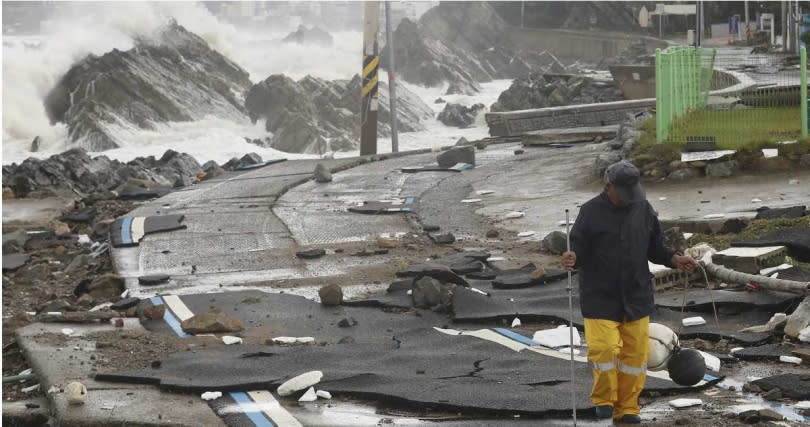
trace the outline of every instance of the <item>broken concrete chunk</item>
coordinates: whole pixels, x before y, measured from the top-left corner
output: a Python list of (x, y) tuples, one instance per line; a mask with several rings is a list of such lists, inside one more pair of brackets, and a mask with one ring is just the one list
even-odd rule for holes
[(803, 342), (810, 342), (810, 326), (808, 326), (801, 330), (798, 336), (798, 339)]
[(471, 146), (461, 146), (459, 147), (455, 147), (440, 153), (437, 157), (437, 162), (440, 167), (449, 168), (459, 163), (475, 164), (475, 148)]
[[(570, 346), (570, 327), (561, 324), (558, 328), (542, 330), (536, 331), (532, 337), (532, 341), (549, 348), (558, 348), (564, 346)], [(581, 345), (581, 338), (576, 326), (573, 330), (573, 344), (575, 347)]]
[(784, 356), (784, 355), (779, 357), (780, 362), (789, 363), (800, 365), (802, 363), (802, 359), (798, 357), (790, 356)]
[(456, 239), (454, 235), (451, 233), (445, 233), (443, 234), (434, 234), (430, 235), (430, 238), (435, 242), (439, 244), (450, 244), (454, 243)]
[(452, 304), (453, 284), (443, 283), (431, 277), (425, 276), (414, 281), (412, 296), (415, 308), (432, 309), (439, 311), (449, 308)]
[(336, 306), (341, 304), (343, 300), (343, 294), (342, 289), (339, 285), (335, 284), (328, 284), (319, 289), (319, 296), (322, 304), (326, 306)]
[(347, 317), (349, 318), (344, 318), (339, 321), (337, 325), (340, 327), (351, 327), (356, 325), (359, 323), (352, 317)]
[(142, 276), (138, 278), (139, 284), (146, 286), (157, 285), (169, 281), (170, 277), (168, 274), (154, 274), (150, 275)]
[(326, 399), (328, 399), (327, 400), (332, 398), (332, 396), (330, 392), (323, 390), (318, 390), (317, 389), (316, 394), (319, 398)]
[(31, 262), (31, 257), (29, 254), (19, 253), (15, 253), (7, 255), (3, 255), (2, 260), (2, 271), (14, 271), (27, 264)]
[(774, 330), (783, 325), (787, 323), (787, 314), (783, 313), (775, 313), (771, 318), (766, 325), (768, 330)]
[(240, 344), (243, 342), (242, 338), (237, 337), (233, 336), (223, 336), (222, 339), (223, 343), (226, 345)]
[(216, 391), (212, 391), (214, 392), (208, 391), (210, 392), (205, 392), (201, 394), (201, 398), (206, 401), (212, 400), (216, 400), (222, 396), (222, 392)]
[(314, 259), (319, 258), (325, 255), (326, 251), (321, 248), (312, 248), (296, 252), (296, 257), (303, 259)]
[(783, 332), (788, 336), (793, 338), (797, 338), (802, 330), (810, 326), (810, 297), (806, 297), (788, 318)]
[(508, 212), (505, 216), (506, 219), (515, 219), (523, 217), (525, 215), (523, 212), (513, 211), (512, 212)]
[(325, 165), (321, 163), (318, 163), (315, 168), (314, 173), (314, 178), (316, 182), (321, 183), (327, 183), (332, 181), (332, 177), (331, 173)]
[(125, 289), (125, 282), (123, 277), (110, 273), (95, 278), (88, 284), (85, 282), (80, 283), (74, 291), (76, 295), (88, 294), (95, 299), (113, 299), (118, 297)]
[(396, 239), (386, 238), (381, 237), (377, 239), (377, 245), (382, 248), (398, 248), (400, 245), (400, 241)]
[(160, 320), (164, 318), (166, 307), (162, 304), (158, 305), (155, 305), (144, 308), (143, 313), (144, 317), (151, 320)]
[(703, 404), (702, 399), (686, 398), (682, 398), (669, 401), (670, 406), (677, 408), (685, 408), (695, 406), (699, 406)]
[(520, 319), (516, 317), (517, 318), (514, 318), (511, 324), (512, 329), (513, 328), (520, 327), (522, 323), (521, 323)]
[(717, 372), (720, 370), (721, 362), (719, 358), (711, 354), (698, 350), (705, 362), (706, 367), (710, 370)]
[(684, 318), (682, 321), (683, 326), (697, 326), (706, 324), (706, 322), (704, 318), (700, 316), (696, 316), (694, 317)]
[(184, 332), (192, 334), (231, 332), (238, 332), (244, 329), (242, 321), (222, 311), (211, 311), (196, 315), (181, 322), (181, 326)]
[(317, 400), (317, 395), (314, 388), (310, 387), (298, 400), (300, 402), (311, 402)]
[(564, 253), (567, 249), (567, 236), (565, 232), (559, 231), (553, 231), (545, 236), (542, 241), (542, 247), (546, 250), (554, 254), (560, 254)]
[(323, 377), (323, 373), (320, 371), (310, 371), (297, 376), (285, 382), (278, 387), (277, 392), (279, 396), (288, 396), (298, 391), (309, 388), (320, 382)]
[(64, 391), (67, 402), (71, 405), (75, 405), (84, 404), (87, 399), (87, 390), (84, 384), (75, 381), (70, 383), (66, 386)]

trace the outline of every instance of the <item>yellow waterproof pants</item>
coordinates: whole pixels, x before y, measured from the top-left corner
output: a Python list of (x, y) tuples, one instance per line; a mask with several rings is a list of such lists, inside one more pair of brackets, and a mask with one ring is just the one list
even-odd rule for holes
[(585, 335), (589, 350), (588, 359), (593, 369), (594, 383), (590, 399), (595, 406), (612, 406), (614, 420), (628, 414), (640, 414), (638, 399), (640, 393), (644, 387), (649, 349), (649, 316), (632, 322), (618, 322), (601, 319), (584, 319)]

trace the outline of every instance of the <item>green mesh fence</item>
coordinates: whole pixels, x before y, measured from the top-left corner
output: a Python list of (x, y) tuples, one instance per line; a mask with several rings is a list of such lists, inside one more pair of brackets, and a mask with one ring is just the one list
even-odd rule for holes
[(719, 149), (737, 149), (752, 143), (775, 142), (799, 138), (802, 134), (802, 77), (805, 73), (799, 55), (769, 54), (753, 54), (747, 51), (700, 49), (685, 47), (668, 49), (664, 52), (656, 52), (656, 132), (658, 141), (680, 146), (690, 143), (712, 142)]

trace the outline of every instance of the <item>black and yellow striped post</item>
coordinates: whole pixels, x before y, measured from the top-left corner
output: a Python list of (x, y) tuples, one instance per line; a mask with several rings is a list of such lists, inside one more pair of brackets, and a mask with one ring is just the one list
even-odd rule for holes
[(364, 36), (362, 82), (361, 129), (360, 155), (371, 155), (377, 153), (377, 141), (378, 79), (379, 57), (377, 35), (379, 28), (379, 1), (366, 1), (364, 12)]

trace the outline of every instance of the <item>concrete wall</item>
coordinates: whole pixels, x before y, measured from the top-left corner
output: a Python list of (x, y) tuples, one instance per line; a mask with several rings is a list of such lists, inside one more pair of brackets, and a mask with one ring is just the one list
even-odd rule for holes
[(552, 53), (564, 62), (572, 62), (576, 60), (583, 60), (589, 62), (599, 62), (607, 58), (615, 56), (634, 42), (642, 39), (647, 41), (648, 53), (652, 54), (658, 47), (663, 48), (667, 47), (667, 42), (654, 38), (641, 35), (599, 31), (581, 31), (554, 29), (523, 29), (516, 27), (510, 27), (507, 34), (515, 47), (530, 51), (548, 51)]

